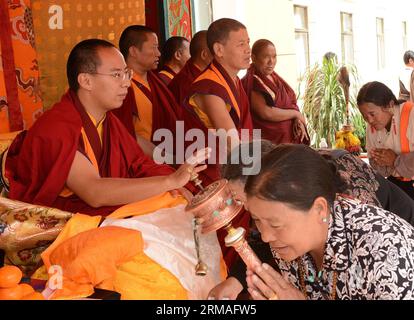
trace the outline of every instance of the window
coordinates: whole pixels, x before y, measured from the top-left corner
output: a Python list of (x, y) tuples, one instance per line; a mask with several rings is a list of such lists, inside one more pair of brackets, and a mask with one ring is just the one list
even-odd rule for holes
[(377, 40), (377, 66), (379, 70), (385, 68), (385, 54), (384, 33), (384, 19), (382, 18), (376, 18), (376, 22)]
[(295, 35), (295, 40), (297, 63), (297, 75), (298, 79), (302, 76), (309, 66), (309, 41), (308, 26), (307, 7), (298, 6), (294, 5), (294, 13)]
[(407, 51), (407, 23), (408, 22), (404, 21), (402, 23), (402, 38), (403, 50), (404, 52)]
[(341, 38), (342, 58), (342, 62), (346, 64), (354, 64), (354, 56), (353, 37), (352, 14), (340, 12), (341, 22)]
[(194, 25), (194, 33), (199, 31), (202, 30), (207, 30), (209, 26), (213, 21), (213, 19), (212, 0), (194, 0), (191, 2), (194, 7), (193, 8), (193, 14), (192, 18)]

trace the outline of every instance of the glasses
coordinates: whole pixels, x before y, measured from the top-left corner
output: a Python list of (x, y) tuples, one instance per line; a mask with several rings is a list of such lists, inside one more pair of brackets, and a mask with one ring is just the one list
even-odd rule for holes
[(107, 73), (109, 74), (95, 72), (89, 74), (103, 75), (110, 76), (119, 81), (131, 80), (133, 76), (133, 70), (128, 68), (123, 71), (118, 71), (111, 73)]

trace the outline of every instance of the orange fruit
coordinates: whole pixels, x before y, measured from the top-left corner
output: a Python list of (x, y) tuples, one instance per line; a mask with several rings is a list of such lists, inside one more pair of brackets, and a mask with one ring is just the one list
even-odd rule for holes
[(17, 285), (16, 286), (9, 288), (4, 288), (0, 289), (0, 300), (19, 300), (22, 298), (23, 294), (23, 290), (21, 286)]
[(22, 297), (21, 300), (45, 300), (44, 296), (39, 292), (33, 292), (29, 294)]
[(34, 291), (33, 287), (26, 283), (23, 283), (18, 285), (22, 288), (22, 295), (23, 297), (29, 294), (35, 293), (34, 292)]
[(20, 281), (22, 277), (22, 273), (20, 269), (18, 267), (14, 266), (5, 266), (1, 268), (0, 269), (0, 288), (10, 288), (16, 286)]

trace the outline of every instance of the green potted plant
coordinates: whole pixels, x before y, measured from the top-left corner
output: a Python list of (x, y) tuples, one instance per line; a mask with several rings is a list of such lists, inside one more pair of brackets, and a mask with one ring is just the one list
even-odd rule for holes
[(335, 143), (335, 135), (345, 125), (352, 125), (355, 134), (361, 141), (361, 145), (363, 148), (365, 139), (365, 124), (359, 111), (356, 106), (356, 90), (358, 83), (358, 74), (355, 66), (343, 66), (337, 63), (336, 56), (326, 54), (321, 65), (317, 63), (305, 73), (302, 82), (305, 88), (302, 98), (300, 97), (303, 102), (303, 111), (307, 119), (307, 124), (310, 135), (312, 145), (318, 148), (322, 138), (326, 139), (328, 147), (334, 147)]

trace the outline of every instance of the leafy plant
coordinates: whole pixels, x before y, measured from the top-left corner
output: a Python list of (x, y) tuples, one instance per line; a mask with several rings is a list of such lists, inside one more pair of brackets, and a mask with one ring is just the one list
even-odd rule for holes
[(354, 134), (360, 139), (361, 143), (361, 147), (365, 152), (366, 146), (366, 123), (358, 109), (355, 104), (354, 104), (352, 108), (350, 108), (350, 121), (354, 128)]
[[(302, 99), (303, 103), (303, 111), (307, 119), (307, 123), (312, 145), (318, 148), (322, 137), (325, 138), (330, 148), (335, 144), (335, 133), (347, 122), (346, 111), (346, 90), (340, 80), (341, 74), (344, 70), (343, 66), (339, 65), (334, 57), (330, 59), (324, 59), (322, 64), (316, 64), (306, 72), (302, 80), (305, 88)], [(352, 86), (349, 90), (349, 98), (348, 111), (350, 123), (355, 129), (355, 133), (363, 142), (365, 135), (365, 124), (359, 111), (356, 106), (356, 90), (358, 83), (358, 74), (355, 66), (346, 66), (346, 70), (349, 75), (349, 81)]]

